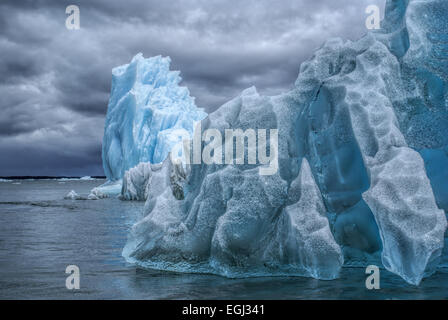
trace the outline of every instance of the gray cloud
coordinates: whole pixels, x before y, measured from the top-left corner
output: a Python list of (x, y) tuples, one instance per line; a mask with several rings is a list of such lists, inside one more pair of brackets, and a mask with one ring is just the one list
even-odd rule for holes
[[(311, 56), (312, 52), (330, 37), (338, 36), (351, 39), (359, 38), (364, 32), (365, 8), (370, 4), (377, 4), (384, 8), (384, 0), (348, 0), (344, 1), (322, 0), (287, 0), (279, 2), (270, 0), (225, 1), (197, 0), (159, 1), (113, 1), (109, 0), (85, 1), (23, 1), (3, 0), (0, 4), (0, 106), (0, 176), (30, 174), (77, 175), (102, 174), (100, 154), (104, 119), (107, 110), (112, 68), (129, 62), (136, 53), (141, 52), (147, 57), (159, 54), (172, 57), (172, 69), (182, 70), (183, 84), (189, 88), (199, 106), (211, 112), (249, 86), (255, 85), (261, 93), (272, 95), (289, 89), (296, 79), (301, 62)], [(72, 31), (65, 29), (65, 7), (71, 4), (79, 5), (81, 13), (81, 30)]]

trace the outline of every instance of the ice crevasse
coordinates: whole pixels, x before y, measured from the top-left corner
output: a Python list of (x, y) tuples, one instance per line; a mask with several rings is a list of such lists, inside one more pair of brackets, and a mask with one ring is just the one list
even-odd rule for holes
[[(225, 129), (278, 129), (278, 172), (267, 176), (259, 175), (258, 164), (193, 164), (187, 168), (171, 163), (168, 157), (162, 164), (154, 165), (154, 153), (148, 152), (158, 134), (148, 135), (142, 138), (114, 140), (105, 137), (103, 149), (105, 169), (114, 178), (126, 176), (122, 198), (146, 200), (145, 211), (141, 220), (132, 227), (123, 255), (129, 261), (144, 267), (187, 272), (209, 272), (232, 277), (242, 277), (262, 275), (296, 275), (327, 279), (337, 278), (342, 265), (364, 266), (376, 262), (415, 286), (439, 266), (448, 266), (444, 248), (448, 202), (448, 40), (448, 2), (441, 0), (414, 1), (388, 0), (381, 30), (369, 33), (358, 41), (329, 40), (300, 66), (300, 73), (292, 90), (276, 96), (261, 96), (254, 87), (247, 89), (201, 121), (202, 129), (218, 129), (224, 137)], [(125, 138), (135, 127), (148, 126), (140, 132), (157, 132), (162, 126), (154, 128), (132, 111), (120, 110), (126, 116), (119, 122)], [(108, 151), (117, 148), (117, 141), (121, 141), (121, 158), (108, 157)], [(132, 77), (132, 72), (123, 70), (120, 77)]]

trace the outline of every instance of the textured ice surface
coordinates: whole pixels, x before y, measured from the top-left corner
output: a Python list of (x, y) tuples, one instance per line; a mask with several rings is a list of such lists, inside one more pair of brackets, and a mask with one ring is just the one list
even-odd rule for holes
[(120, 198), (124, 200), (133, 200), (142, 201), (147, 199), (149, 191), (149, 188), (152, 176), (152, 171), (151, 164), (142, 162), (135, 167), (128, 170), (124, 174), (122, 187), (121, 194)]
[[(212, 272), (232, 277), (256, 275), (285, 274), (303, 275), (329, 279), (336, 278), (343, 261), (342, 254), (331, 233), (322, 200), (306, 161), (304, 159), (302, 173), (299, 177), (299, 162), (295, 168), (295, 176), (288, 174), (289, 179), (283, 178), (280, 171), (270, 176), (260, 176), (257, 165), (193, 165), (184, 188), (184, 200), (177, 200), (168, 186), (158, 197), (147, 200), (146, 217), (133, 227), (130, 238), (123, 252), (128, 260), (147, 267), (190, 272)], [(213, 128), (223, 131), (227, 128), (277, 128), (276, 113), (285, 115), (283, 108), (289, 106), (282, 101), (275, 101), (276, 111), (271, 98), (260, 96), (254, 88), (250, 88), (209, 116), (202, 124), (204, 129)], [(306, 226), (297, 223), (308, 219)], [(295, 188), (289, 188), (288, 183), (294, 182)]]
[(161, 163), (166, 157), (175, 143), (180, 140), (179, 136), (191, 134), (195, 122), (203, 119), (207, 115), (201, 109), (197, 108), (187, 88), (179, 86), (181, 79), (178, 71), (169, 71), (170, 61), (169, 57), (164, 58), (160, 56), (144, 59), (142, 54), (137, 54), (130, 63), (113, 69), (112, 74), (112, 86), (105, 126), (103, 142), (103, 166), (108, 180), (114, 181), (122, 179), (124, 172), (142, 162)]
[(149, 191), (144, 218), (133, 227), (123, 254), (129, 261), (148, 267), (177, 271), (212, 272), (232, 277), (281, 274), (302, 275), (325, 279), (335, 278), (344, 260), (347, 265), (365, 265), (372, 262), (379, 263), (411, 284), (419, 284), (423, 276), (431, 274), (439, 263), (445, 241), (447, 198), (448, 82), (448, 34), (448, 1), (389, 0), (382, 30), (370, 33), (356, 42), (331, 39), (317, 50), (311, 59), (302, 63), (294, 90), (274, 97), (260, 96), (253, 87), (243, 91), (241, 95), (221, 107), (202, 121), (202, 129), (218, 129), (224, 137), (224, 129), (279, 129), (279, 171), (272, 176), (259, 176), (258, 165), (192, 165), (181, 188), (184, 196), (175, 198), (171, 184), (166, 183), (153, 197)]
[(144, 201), (151, 197), (153, 198), (158, 196), (165, 188), (170, 187), (176, 199), (183, 199), (183, 185), (186, 178), (186, 174), (184, 168), (180, 162), (173, 164), (171, 158), (167, 158), (163, 163), (156, 164), (146, 163), (141, 163), (135, 167), (125, 172), (121, 192), (120, 199), (125, 200), (131, 200)]
[[(341, 229), (338, 221), (343, 217), (341, 213), (361, 202), (365, 201), (375, 218), (382, 244), (382, 262), (387, 269), (398, 274), (411, 283), (419, 283), (429, 263), (440, 255), (446, 223), (443, 211), (438, 209), (425, 170), (424, 163), (417, 152), (409, 148), (405, 136), (401, 133), (391, 98), (406, 94), (401, 87), (400, 68), (399, 62), (386, 46), (376, 40), (373, 35), (369, 35), (355, 43), (338, 40), (330, 41), (316, 53), (316, 58), (303, 64), (296, 85), (303, 95), (308, 95), (303, 90), (310, 81), (318, 81), (319, 86), (300, 116), (299, 125), (300, 137), (307, 142), (303, 148), (310, 156), (311, 162), (318, 177), (329, 210), (337, 213), (336, 221), (343, 244), (358, 249), (365, 247), (378, 247), (374, 237), (362, 231), (364, 223), (358, 219), (345, 219)], [(352, 221), (357, 232), (348, 227)], [(371, 220), (366, 214), (365, 219)]]
[(305, 157), (302, 162), (299, 176), (291, 183), (288, 200), (294, 203), (285, 208), (285, 222), (289, 227), (285, 248), (289, 251), (288, 255), (305, 268), (310, 276), (323, 279), (330, 279), (336, 277), (343, 262), (343, 257), (339, 246), (335, 241), (332, 234), (326, 214), (326, 210), (319, 190), (312, 175), (308, 162)]
[(104, 197), (116, 197), (121, 194), (122, 186), (122, 179), (114, 181), (108, 181), (101, 185), (92, 189), (91, 192), (93, 194), (97, 194), (104, 195)]

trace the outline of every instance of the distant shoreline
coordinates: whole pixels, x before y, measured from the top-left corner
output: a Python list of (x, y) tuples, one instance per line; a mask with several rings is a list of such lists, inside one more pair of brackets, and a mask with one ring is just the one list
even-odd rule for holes
[[(31, 179), (38, 180), (45, 180), (52, 179), (50, 180), (65, 179), (80, 179), (83, 177), (79, 176), (0, 176), (0, 179), (11, 180), (27, 180)], [(106, 179), (106, 177), (104, 176), (89, 176), (93, 179)]]

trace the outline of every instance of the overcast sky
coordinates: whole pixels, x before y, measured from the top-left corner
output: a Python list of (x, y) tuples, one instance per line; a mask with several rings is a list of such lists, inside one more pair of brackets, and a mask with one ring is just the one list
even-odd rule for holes
[[(180, 70), (184, 86), (188, 87), (198, 106), (210, 112), (248, 87), (255, 85), (262, 94), (273, 95), (291, 88), (298, 74), (300, 63), (309, 58), (315, 50), (331, 37), (357, 39), (365, 33), (366, 6), (376, 4), (383, 10), (385, 0), (203, 0), (156, 1), (148, 0), (32, 1), (0, 0), (0, 176), (25, 175), (103, 175), (101, 159), (101, 144), (110, 88), (112, 68), (129, 62), (136, 53), (142, 52), (145, 57), (157, 55), (171, 56), (173, 69)], [(72, 4), (79, 5), (81, 30), (66, 30), (66, 7)]]

